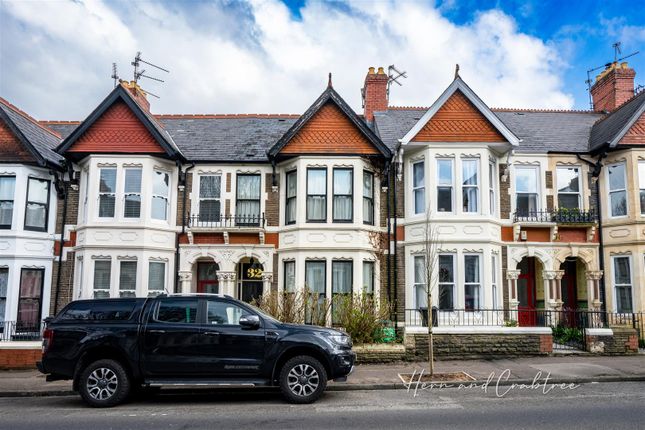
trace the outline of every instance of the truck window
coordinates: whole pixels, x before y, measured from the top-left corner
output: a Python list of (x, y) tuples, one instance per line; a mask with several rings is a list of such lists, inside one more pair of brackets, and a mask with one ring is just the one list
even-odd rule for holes
[(207, 300), (207, 324), (218, 325), (239, 325), (239, 321), (240, 317), (250, 314), (248, 311), (237, 305), (229, 302), (213, 300)]
[(165, 299), (160, 301), (157, 311), (156, 320), (160, 322), (177, 323), (196, 323), (197, 310), (198, 306), (198, 301), (195, 299), (185, 300), (187, 299)]
[(64, 321), (122, 321), (129, 320), (136, 305), (136, 301), (132, 300), (121, 300), (117, 301), (83, 301), (70, 304), (64, 312), (60, 315), (58, 319)]

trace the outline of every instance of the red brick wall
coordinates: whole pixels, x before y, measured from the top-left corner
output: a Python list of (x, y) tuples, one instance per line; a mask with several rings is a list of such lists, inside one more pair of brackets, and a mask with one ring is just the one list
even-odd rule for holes
[(33, 349), (0, 349), (0, 370), (17, 369), (29, 369), (36, 368), (36, 362), (41, 360), (42, 354), (40, 347)]

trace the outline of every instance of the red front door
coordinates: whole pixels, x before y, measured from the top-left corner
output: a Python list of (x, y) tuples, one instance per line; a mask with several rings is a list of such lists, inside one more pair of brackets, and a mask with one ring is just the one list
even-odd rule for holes
[(536, 321), (535, 272), (535, 261), (533, 257), (527, 257), (522, 260), (518, 266), (521, 272), (517, 281), (517, 291), (519, 304), (518, 307), (518, 324), (521, 326), (536, 326)]
[(217, 274), (218, 267), (217, 263), (213, 262), (199, 262), (197, 270), (197, 293), (208, 293), (215, 294), (219, 293)]

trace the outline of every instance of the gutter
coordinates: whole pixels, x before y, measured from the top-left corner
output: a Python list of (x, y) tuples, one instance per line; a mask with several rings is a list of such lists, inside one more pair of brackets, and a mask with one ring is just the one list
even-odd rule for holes
[(599, 248), (599, 266), (603, 269), (603, 274), (600, 280), (599, 290), (602, 302), (601, 307), (601, 312), (606, 312), (606, 293), (605, 274), (604, 243), (603, 239), (602, 206), (600, 195), (600, 176), (602, 169), (602, 159), (607, 156), (607, 151), (604, 150), (598, 154), (598, 159), (595, 163), (581, 157), (580, 154), (576, 154), (578, 159), (586, 163), (593, 168), (592, 173), (592, 177), (596, 179), (595, 183), (596, 199), (596, 205), (598, 213), (598, 226)]

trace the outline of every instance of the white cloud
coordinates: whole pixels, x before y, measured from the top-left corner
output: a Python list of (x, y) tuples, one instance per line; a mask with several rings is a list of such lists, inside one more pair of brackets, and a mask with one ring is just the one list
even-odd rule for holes
[(360, 111), (360, 89), (368, 67), (395, 64), (410, 74), (403, 87), (392, 88), (391, 103), (397, 105), (430, 105), (452, 79), (455, 63), (460, 63), (462, 76), (490, 106), (571, 108), (575, 102), (563, 84), (563, 61), (548, 43), (522, 33), (511, 17), (494, 10), (480, 14), (470, 24), (456, 25), (445, 18), (433, 6), (415, 2), (366, 2), (358, 0), (344, 5), (308, 1), (297, 20), (278, 0), (238, 2), (194, 3), (109, 2), (78, 0), (74, 2), (31, 2), (3, 1), (0, 6), (0, 93), (37, 117), (49, 119), (83, 119), (111, 89), (110, 68), (113, 61), (118, 63), (123, 77), (131, 77), (130, 62), (136, 51), (142, 51), (144, 57), (171, 70), (169, 76), (146, 67), (150, 74), (166, 80), (164, 84), (144, 82), (143, 86), (163, 98), (151, 100), (153, 111), (158, 113), (249, 112), (299, 113), (306, 109), (325, 87), (328, 72), (333, 72), (333, 85), (356, 110)]

